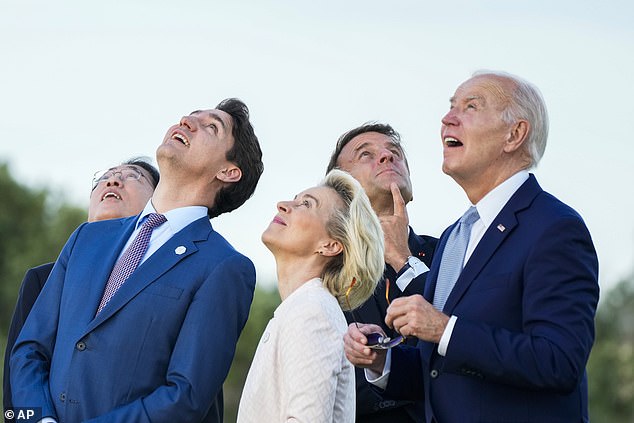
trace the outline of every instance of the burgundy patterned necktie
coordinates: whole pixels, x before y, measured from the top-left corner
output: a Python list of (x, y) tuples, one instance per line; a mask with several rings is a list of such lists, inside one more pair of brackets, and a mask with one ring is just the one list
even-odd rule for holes
[(98, 315), (116, 292), (133, 272), (139, 264), (147, 250), (153, 229), (166, 222), (165, 216), (157, 213), (151, 213), (142, 225), (140, 230), (136, 237), (117, 262), (113, 269), (106, 285), (102, 299), (96, 313)]

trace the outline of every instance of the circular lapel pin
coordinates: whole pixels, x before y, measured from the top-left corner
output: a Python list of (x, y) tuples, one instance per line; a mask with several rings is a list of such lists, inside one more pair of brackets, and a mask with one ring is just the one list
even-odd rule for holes
[(174, 250), (177, 255), (181, 255), (186, 252), (186, 247), (182, 246), (179, 246)]

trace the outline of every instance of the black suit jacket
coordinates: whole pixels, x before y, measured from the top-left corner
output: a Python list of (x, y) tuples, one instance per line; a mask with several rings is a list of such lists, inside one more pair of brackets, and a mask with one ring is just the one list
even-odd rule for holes
[[(372, 388), (370, 384), (366, 381), (363, 369), (355, 368), (356, 384), (356, 423), (362, 423), (380, 422), (401, 423), (419, 422), (424, 420), (424, 401), (396, 401), (382, 395)], [(387, 335), (391, 337), (398, 335), (386, 325), (384, 320), (388, 304), (385, 297), (387, 278), (390, 282), (389, 297), (390, 301), (399, 297), (417, 294), (423, 295), (428, 271), (413, 279), (403, 293), (396, 284), (398, 275), (396, 270), (387, 264), (382, 278), (379, 282), (374, 294), (360, 307), (352, 312), (345, 313), (348, 323), (353, 323), (353, 317), (360, 323), (372, 323), (381, 326)], [(438, 240), (430, 236), (418, 235), (410, 228), (408, 243), (411, 254), (418, 258), (430, 267), (434, 251)], [(416, 345), (416, 338), (407, 341)]]
[(11, 351), (20, 332), (25, 322), (53, 267), (54, 263), (47, 263), (37, 267), (29, 269), (26, 273), (22, 282), (10, 326), (6, 345), (4, 361), (3, 386), (3, 405), (5, 411), (12, 407), (10, 382), (9, 373), (9, 360)]

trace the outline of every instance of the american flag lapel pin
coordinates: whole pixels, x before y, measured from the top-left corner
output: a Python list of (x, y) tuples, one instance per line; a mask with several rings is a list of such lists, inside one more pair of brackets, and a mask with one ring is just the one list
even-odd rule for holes
[(498, 223), (497, 228), (500, 232), (504, 232), (506, 228), (505, 227), (504, 225), (500, 224), (499, 225)]

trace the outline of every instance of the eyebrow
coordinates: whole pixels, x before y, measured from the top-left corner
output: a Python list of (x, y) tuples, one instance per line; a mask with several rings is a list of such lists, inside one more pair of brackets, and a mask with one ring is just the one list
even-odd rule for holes
[(192, 115), (198, 113), (206, 113), (207, 116), (220, 123), (220, 124), (225, 132), (226, 132), (226, 127), (225, 123), (220, 117), (217, 113), (215, 113), (212, 111), (205, 112), (201, 110), (196, 110), (190, 113), (190, 115)]
[(357, 152), (367, 147), (370, 144), (367, 142), (365, 142), (363, 143), (353, 150), (354, 154), (355, 156)]
[(312, 199), (316, 204), (318, 206), (321, 204), (319, 200), (314, 196), (310, 194), (306, 193), (304, 194), (302, 194), (301, 197), (298, 195), (295, 196), (295, 200), (299, 199), (297, 198), (306, 197)]
[[(398, 151), (402, 153), (403, 151), (402, 146), (399, 144), (390, 139), (389, 144), (389, 146), (394, 148), (398, 150)], [(371, 143), (365, 142), (363, 143), (353, 150), (354, 155), (356, 156), (357, 152), (367, 147)]]
[[(483, 102), (485, 102), (485, 98), (483, 96), (477, 95), (470, 95), (465, 98), (465, 101), (479, 100)], [(453, 96), (449, 98), (450, 105), (456, 102), (456, 98), (457, 97)]]

